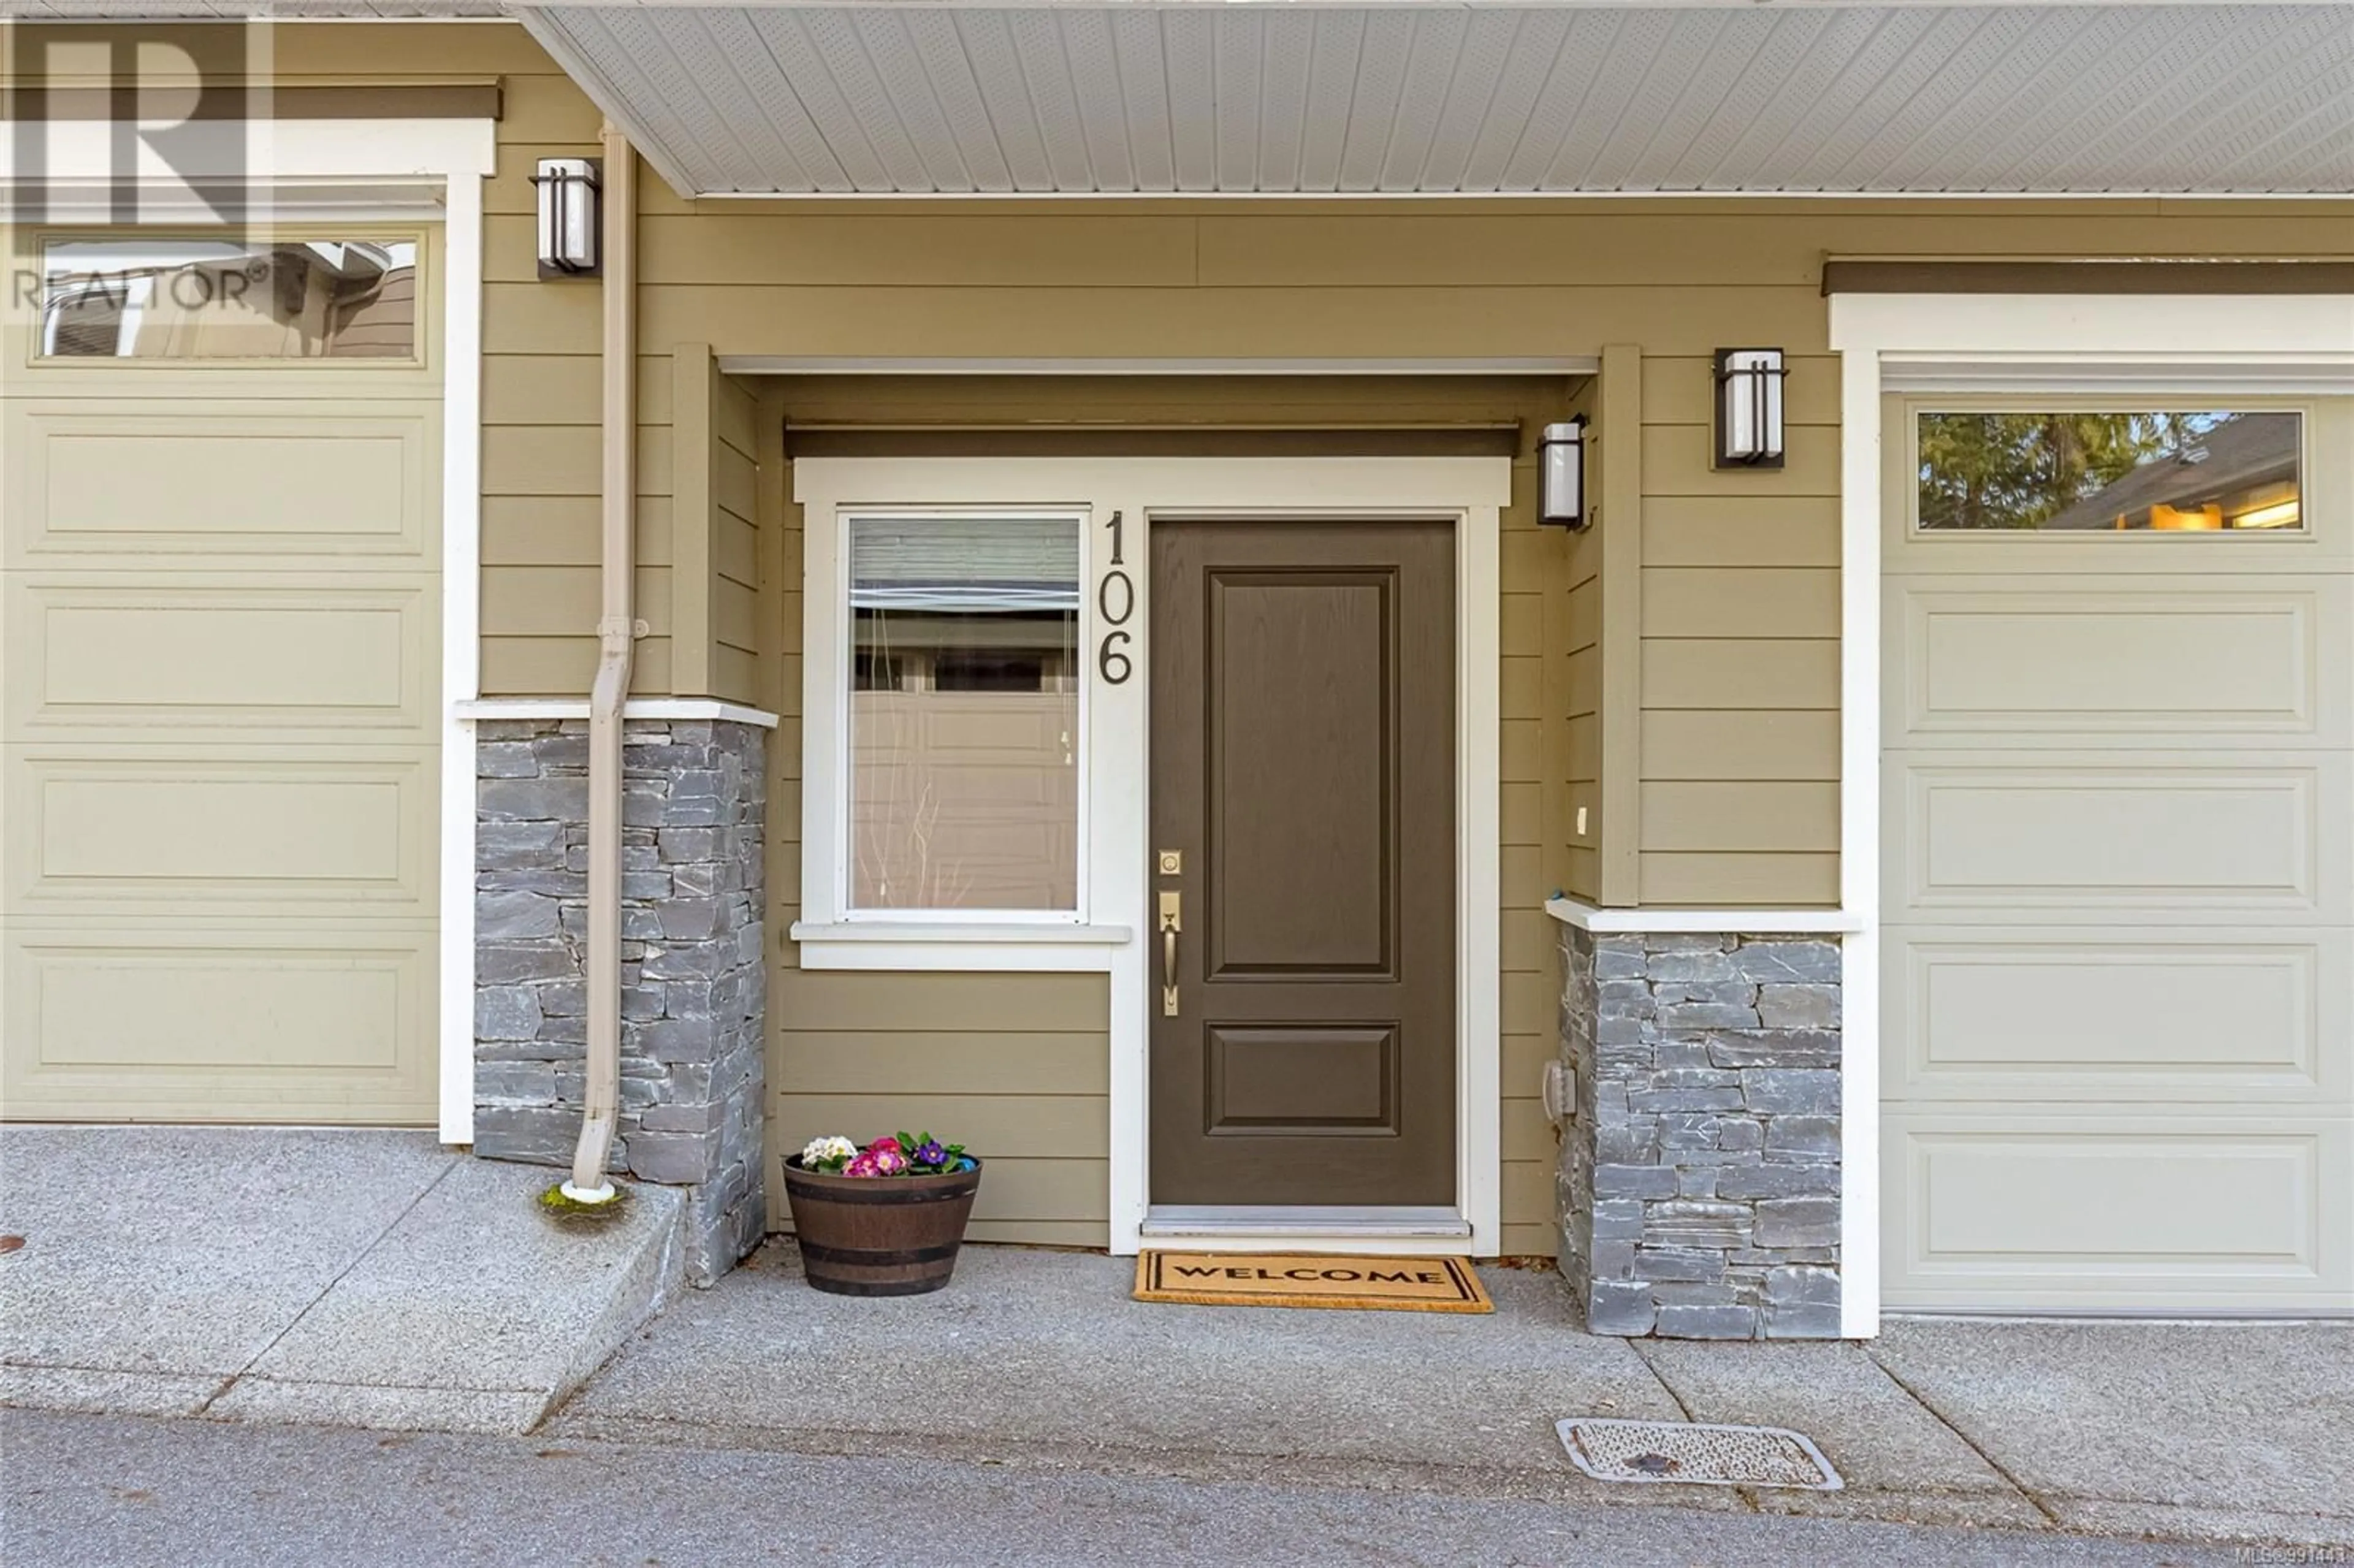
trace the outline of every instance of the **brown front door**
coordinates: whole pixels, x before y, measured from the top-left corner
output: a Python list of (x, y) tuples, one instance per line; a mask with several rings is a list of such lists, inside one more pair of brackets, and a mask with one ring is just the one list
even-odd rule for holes
[[(1180, 897), (1172, 1001), (1152, 987), (1150, 1197), (1157, 1205), (1453, 1205), (1456, 1193), (1456, 890), (1454, 537), (1447, 523), (1155, 522), (1151, 527), (1152, 970), (1161, 980), (1163, 895)], [(1177, 874), (1161, 869), (1167, 852), (1181, 857)]]

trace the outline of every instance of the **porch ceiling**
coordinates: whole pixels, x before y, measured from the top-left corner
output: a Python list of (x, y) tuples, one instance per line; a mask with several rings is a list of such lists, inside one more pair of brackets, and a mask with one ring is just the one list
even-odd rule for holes
[(2023, 6), (2000, 5), (1636, 8), (1401, 5), (682, 5), (526, 4), (517, 11), (673, 185), (689, 193), (892, 194), (1843, 192), (1847, 193), (2338, 193), (2354, 190), (2354, 5), (2314, 5)]

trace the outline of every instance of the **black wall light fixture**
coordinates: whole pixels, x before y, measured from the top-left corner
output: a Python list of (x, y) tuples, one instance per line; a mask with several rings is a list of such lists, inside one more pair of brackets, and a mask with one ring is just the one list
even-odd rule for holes
[(1541, 485), (1540, 523), (1582, 530), (1590, 524), (1591, 518), (1586, 501), (1585, 436), (1588, 421), (1582, 414), (1567, 421), (1545, 425), (1539, 445)]
[(1784, 381), (1787, 374), (1784, 351), (1778, 348), (1719, 349), (1714, 355), (1715, 407), (1713, 468), (1781, 469), (1785, 460)]

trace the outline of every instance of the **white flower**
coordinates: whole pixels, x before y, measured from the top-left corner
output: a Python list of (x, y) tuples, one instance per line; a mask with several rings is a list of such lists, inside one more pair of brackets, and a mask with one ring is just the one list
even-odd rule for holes
[(821, 1170), (828, 1165), (847, 1161), (858, 1153), (857, 1145), (849, 1139), (839, 1136), (821, 1136), (811, 1140), (801, 1151), (801, 1163), (804, 1170)]

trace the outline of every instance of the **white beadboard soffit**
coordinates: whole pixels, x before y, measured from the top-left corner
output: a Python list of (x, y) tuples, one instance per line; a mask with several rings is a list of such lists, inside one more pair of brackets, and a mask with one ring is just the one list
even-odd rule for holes
[(2354, 191), (2354, 5), (2288, 4), (2040, 6), (1896, 5), (1730, 9), (1378, 5), (518, 5), (526, 24), (687, 194), (1613, 193), (2343, 193)]

